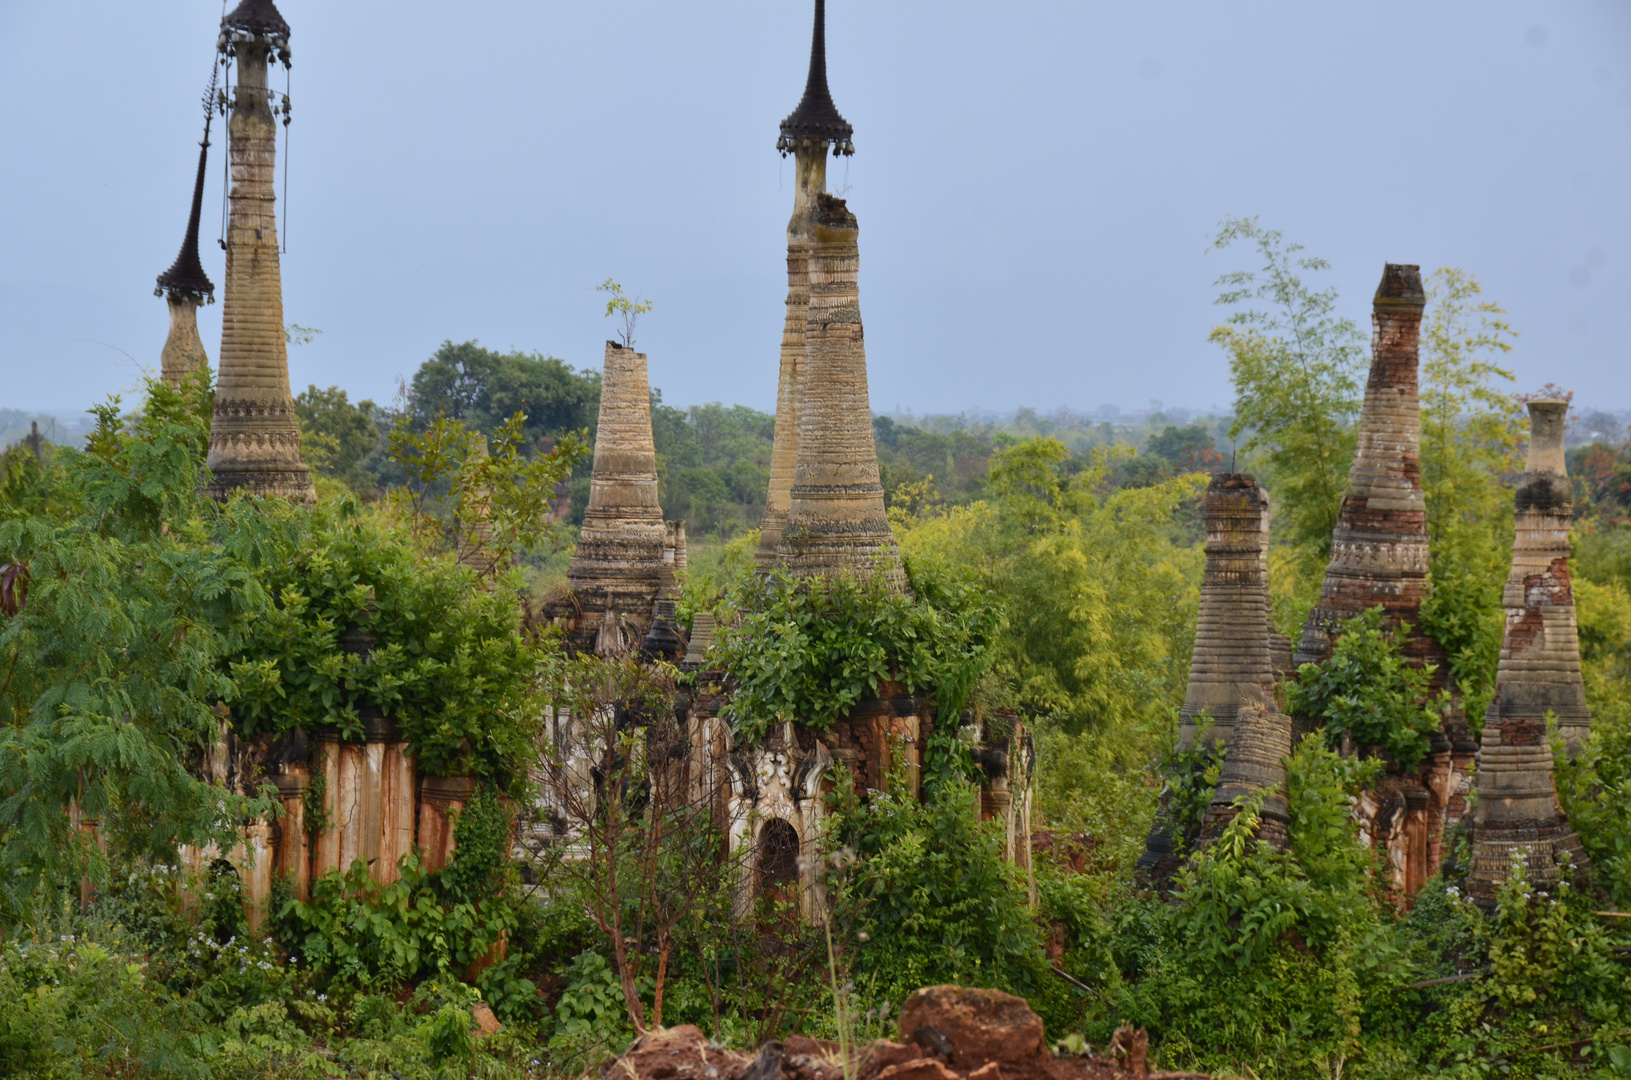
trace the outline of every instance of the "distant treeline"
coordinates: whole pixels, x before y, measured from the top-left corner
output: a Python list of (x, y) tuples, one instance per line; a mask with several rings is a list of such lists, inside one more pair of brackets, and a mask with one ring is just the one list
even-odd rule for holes
[[(872, 420), (887, 503), (960, 505), (983, 498), (991, 454), (1035, 435), (1052, 436), (1071, 450), (1066, 472), (1081, 471), (1094, 453), (1110, 452), (1109, 473), (1113, 487), (1146, 487), (1186, 472), (1214, 472), (1231, 468), (1234, 445), (1228, 434), (1232, 417), (1171, 409), (1129, 415), (1108, 407), (1090, 416), (1062, 409), (1046, 416), (1025, 407), (1008, 414), (878, 415)], [(401, 411), (417, 429), (447, 415), (486, 433), (518, 411), (535, 448), (546, 451), (563, 431), (596, 432), (601, 374), (541, 353), (495, 352), (476, 343), (448, 341), (420, 366), (394, 409), (366, 400), (352, 403), (343, 389), (310, 387), (296, 398), (307, 458), (317, 471), (369, 496), (404, 479), (385, 451), (385, 436)], [(679, 408), (663, 404), (660, 389), (651, 392), (661, 500), (666, 517), (685, 520), (697, 540), (728, 540), (758, 525), (763, 512), (774, 433), (774, 415), (741, 405), (708, 404)], [(1615, 519), (1631, 516), (1631, 413), (1580, 411), (1570, 426), (1571, 466), (1583, 509)], [(588, 497), (590, 463), (585, 461), (572, 479), (568, 522), (580, 524)]]
[[(443, 416), (460, 420), (487, 433), (518, 411), (525, 416), (525, 430), (535, 449), (547, 450), (562, 432), (581, 430), (596, 435), (601, 375), (541, 353), (497, 352), (473, 342), (446, 342), (420, 366), (394, 409), (368, 400), (352, 402), (343, 388), (310, 386), (296, 398), (307, 459), (317, 471), (367, 496), (404, 479), (385, 451), (385, 437), (400, 413), (419, 429)], [(1118, 444), (1137, 449), (1117, 456), (1112, 470), (1117, 486), (1147, 486), (1186, 471), (1213, 471), (1228, 466), (1228, 417), (1193, 415), (1182, 410), (1125, 416), (1110, 410), (1088, 418), (1063, 409), (1047, 417), (1023, 408), (1009, 415), (877, 415), (873, 424), (887, 503), (900, 497), (955, 506), (983, 497), (991, 454), (1034, 435), (1052, 435), (1072, 450), (1073, 472), (1085, 466), (1089, 453)], [(758, 525), (765, 506), (775, 416), (746, 406), (715, 403), (678, 408), (663, 403), (660, 389), (651, 392), (661, 500), (666, 517), (686, 520), (692, 537), (726, 541)], [(572, 480), (568, 521), (580, 524), (587, 503), (590, 463), (583, 463)]]

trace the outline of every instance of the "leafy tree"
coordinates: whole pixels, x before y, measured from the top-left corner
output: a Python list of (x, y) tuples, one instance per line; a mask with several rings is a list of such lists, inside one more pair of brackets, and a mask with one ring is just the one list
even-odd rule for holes
[(1422, 629), (1446, 648), (1450, 673), (1476, 731), (1494, 691), (1495, 668), (1506, 617), (1501, 598), (1511, 554), (1513, 496), (1503, 480), (1522, 465), (1518, 451), (1525, 427), (1518, 401), (1497, 387), (1514, 376), (1497, 362), (1515, 336), (1498, 304), (1482, 299), (1478, 279), (1456, 268), (1441, 268), (1427, 277), (1428, 304), (1421, 340), (1421, 467), (1431, 548), (1431, 585), (1421, 611)]
[(321, 389), (312, 384), (294, 400), (300, 424), (303, 458), (318, 474), (336, 479), (358, 494), (371, 496), (379, 485), (377, 476), (367, 466), (383, 445), (381, 427), (386, 416), (371, 399), (351, 403), (345, 390), (337, 386)]
[(1185, 476), (1148, 488), (1103, 493), (1101, 488), (1117, 456), (1096, 451), (1090, 466), (1070, 478), (1063, 473), (1069, 452), (1056, 440), (1037, 437), (997, 453), (992, 459), (986, 500), (916, 520), (900, 519), (902, 548), (914, 565), (970, 574), (1007, 613), (1002, 631), (993, 641), (993, 671), (1011, 689), (1023, 714), (1056, 722), (1069, 732), (1119, 727), (1181, 701), (1201, 567), (1195, 552), (1179, 549), (1170, 538), (1174, 510), (1197, 497), (1203, 478)]
[(1314, 291), (1300, 275), (1330, 270), (1326, 260), (1297, 254), (1304, 249), (1250, 218), (1226, 220), (1213, 244), (1221, 249), (1243, 241), (1254, 248), (1260, 267), (1223, 274), (1217, 283), (1226, 289), (1215, 302), (1236, 308), (1225, 325), (1215, 327), (1209, 337), (1227, 351), (1236, 392), (1235, 419), (1230, 432), (1265, 477), (1276, 501), (1275, 530), (1299, 555), (1298, 574), (1310, 594), (1324, 571), (1355, 445), (1355, 429), (1366, 367), (1363, 338), (1352, 320), (1336, 316), (1338, 297), (1335, 287)]
[(978, 590), (956, 580), (935, 580), (918, 570), (911, 575), (918, 596), (891, 592), (881, 574), (861, 579), (852, 577), (795, 579), (783, 574), (751, 578), (730, 599), (740, 618), (725, 622), (716, 648), (719, 665), (731, 673), (735, 683), (728, 707), (739, 739), (755, 741), (776, 723), (790, 719), (818, 729), (829, 727), (865, 697), (877, 695), (886, 681), (902, 683), (912, 692), (931, 690), (942, 713), (954, 716), (960, 709), (984, 663), (995, 614)]
[(1327, 744), (1334, 749), (1343, 749), (1345, 736), (1359, 752), (1380, 748), (1391, 760), (1409, 770), (1429, 752), (1429, 735), (1438, 729), (1449, 702), (1445, 692), (1434, 693), (1431, 688), (1433, 665), (1414, 667), (1404, 656), (1398, 644), (1408, 632), (1407, 626), (1392, 631), (1384, 627), (1385, 609), (1379, 606), (1341, 622), (1331, 657), (1323, 664), (1302, 664), (1295, 683), (1288, 684), (1288, 705), (1293, 715), (1311, 719), (1322, 726)]
[(757, 525), (762, 518), (769, 481), (769, 463), (773, 444), (774, 416), (742, 405), (727, 407), (715, 402), (682, 409), (662, 404), (660, 392), (653, 391), (653, 433), (659, 461), (659, 494), (666, 518), (686, 521), (690, 535), (728, 540)]
[(1146, 444), (1144, 452), (1164, 459), (1178, 472), (1216, 472), (1224, 466), (1223, 455), (1217, 451), (1212, 433), (1199, 424), (1181, 428), (1170, 424)]
[(848, 873), (828, 878), (839, 923), (858, 928), (850, 964), (872, 1002), (898, 1002), (917, 988), (938, 983), (992, 986), (1039, 1000), (1052, 988), (1042, 953), (1039, 928), (1029, 915), (1023, 878), (1002, 857), (1002, 837), (991, 823), (980, 823), (972, 785), (943, 786), (928, 802), (915, 800), (904, 782), (871, 794), (864, 805), (853, 795), (853, 786), (841, 778), (831, 803), (830, 836)]
[(0, 619), (0, 920), (18, 919), (42, 882), (71, 874), (104, 881), (108, 855), (72, 829), (66, 807), (100, 823), (112, 857), (133, 854), (163, 861), (177, 844), (229, 839), (232, 821), (257, 808), (194, 777), (186, 766), (216, 731), (215, 705), (234, 691), (218, 661), (235, 643), (237, 625), (263, 607), (266, 593), (237, 554), (254, 536), (236, 537), (227, 547), (212, 543), (196, 492), (206, 448), (214, 394), (206, 371), (188, 377), (177, 390), (151, 379), (141, 412), (123, 417), (116, 398), (95, 409), (97, 424), (84, 452), (59, 447), (42, 482), (58, 489), (50, 502), (16, 505), (0, 524), (0, 559), (16, 569)]
[(635, 344), (633, 335), (636, 324), (639, 318), (653, 309), (653, 304), (638, 297), (631, 299), (627, 297), (621, 285), (609, 277), (595, 289), (609, 294), (605, 312), (606, 318), (617, 317), (623, 324), (623, 330), (619, 332), (625, 348), (631, 348)]
[(457, 344), (447, 340), (415, 373), (407, 393), (406, 412), (416, 429), (423, 429), (441, 417), (465, 421), (472, 429), (488, 434), (516, 412), (524, 414), (524, 429), (530, 441), (557, 437), (564, 433), (592, 427), (599, 400), (599, 373), (575, 370), (556, 357), (518, 352), (498, 353), (471, 341)]

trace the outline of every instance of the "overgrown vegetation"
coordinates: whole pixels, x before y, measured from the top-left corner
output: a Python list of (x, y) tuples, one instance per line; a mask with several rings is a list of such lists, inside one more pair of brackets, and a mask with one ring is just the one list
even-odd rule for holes
[[(135, 412), (103, 406), (84, 449), (13, 447), (0, 460), (0, 1071), (23, 1076), (581, 1076), (651, 1026), (691, 1023), (739, 1047), (789, 1032), (876, 1037), (907, 991), (942, 980), (996, 986), (1027, 996), (1055, 1038), (1102, 1046), (1123, 1022), (1148, 1026), (1159, 1067), (1278, 1078), (1631, 1075), (1631, 929), (1594, 913), (1631, 900), (1631, 449), (1608, 423), (1572, 454), (1580, 513), (1574, 574), (1592, 737), (1572, 761), (1558, 747), (1558, 795), (1592, 860), (1591, 870), (1543, 891), (1515, 872), (1488, 914), (1463, 896), (1467, 836), (1449, 835), (1446, 871), (1401, 907), (1351, 815), (1356, 791), (1422, 759), (1447, 706), (1374, 610), (1343, 626), (1330, 664), (1301, 671), (1283, 703), (1318, 726), (1288, 761), (1289, 851), (1257, 843), (1253, 800), (1211, 844), (1193, 844), (1219, 774), (1216, 751), (1174, 747), (1203, 563), (1197, 503), (1208, 473), (1230, 465), (1258, 473), (1275, 498), (1270, 581), (1279, 628), (1297, 630), (1317, 590), (1352, 451), (1365, 354), (1344, 300), (1303, 280), (1326, 267), (1256, 221), (1228, 222), (1216, 246), (1252, 249), (1255, 268), (1222, 277), (1230, 320), (1215, 333), (1237, 381), (1233, 431), (1183, 417), (875, 418), (874, 432), (911, 595), (869, 578), (806, 582), (752, 573), (774, 422), (749, 408), (653, 406), (664, 507), (699, 535), (680, 615), (714, 611), (724, 688), (623, 657), (564, 658), (516, 600), (561, 562), (547, 519), (584, 502), (599, 379), (549, 357), (444, 343), (390, 409), (311, 387), (297, 403), (323, 497), (310, 509), (240, 498), (222, 507), (196, 497), (212, 397), (207, 377), (149, 389)], [(457, 819), (455, 858), (434, 872), (411, 856), (381, 885), (361, 864), (318, 878), (305, 901), (279, 886), (266, 939), (251, 940), (235, 873), (225, 860), (183, 873), (179, 847), (228, 849), (241, 821), (278, 812), (269, 791), (209, 785), (196, 766), (226, 717), (243, 738), (356, 737), (374, 710), (397, 723), (426, 772), (473, 776), (480, 785)], [(1432, 274), (1422, 362), (1422, 466), (1434, 560), (1420, 628), (1442, 642), (1459, 707), (1475, 723), (1492, 693), (1521, 429), (1501, 359), (1514, 333), (1471, 276), (1448, 268)], [(939, 710), (916, 777), (901, 760), (882, 790), (859, 796), (836, 765), (822, 837), (775, 860), (717, 828), (720, 793), (685, 783), (682, 762), (705, 751), (676, 709), (721, 690), (735, 746), (772, 736), (785, 718), (818, 730), (895, 685), (930, 696)], [(961, 734), (1014, 707), (1035, 744), (1033, 869), (1006, 862), (1001, 823), (978, 820), (974, 759)], [(1131, 871), (1160, 804), (1187, 860), (1170, 898), (1141, 894)], [(517, 823), (576, 838), (512, 860)], [(819, 884), (828, 921), (802, 914), (798, 880)], [(490, 1007), (504, 1027), (478, 1039), (474, 1021)]]

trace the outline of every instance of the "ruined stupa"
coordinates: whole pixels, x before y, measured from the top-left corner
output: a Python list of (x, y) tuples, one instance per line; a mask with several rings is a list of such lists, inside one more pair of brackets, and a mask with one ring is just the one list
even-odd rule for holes
[[(289, 66), (289, 27), (271, 0), (244, 0), (223, 20), (218, 49), (237, 60), (237, 81), (229, 122), (232, 185), (227, 229), (222, 342), (207, 462), (212, 478), (201, 490), (220, 500), (239, 490), (258, 495), (278, 495), (305, 500), (315, 496), (310, 471), (301, 456), (300, 434), (288, 373), (274, 189), (276, 120), (267, 81), (268, 65), (277, 60)], [(282, 107), (287, 122), (287, 98)]]
[(1569, 536), (1573, 513), (1572, 485), (1566, 473), (1564, 435), (1568, 402), (1546, 399), (1529, 401), (1530, 442), (1526, 469), (1516, 493), (1513, 563), (1503, 596), (1508, 622), (1497, 674), (1497, 695), (1488, 712), (1486, 723), (1497, 718), (1543, 718), (1552, 712), (1572, 758), (1589, 733), (1591, 715), (1585, 699), (1569, 563), (1571, 552)]
[(1558, 807), (1553, 775), (1553, 756), (1546, 729), (1548, 712), (1554, 716), (1572, 754), (1588, 732), (1590, 717), (1584, 698), (1569, 563), (1572, 489), (1565, 470), (1563, 433), (1568, 404), (1557, 399), (1529, 402), (1531, 433), (1527, 467), (1516, 494), (1516, 531), (1512, 567), (1503, 597), (1508, 616), (1498, 665), (1496, 694), (1487, 711), (1477, 762), (1472, 877), (1474, 898), (1490, 904), (1516, 857), (1525, 857), (1532, 882), (1556, 880), (1558, 855), (1564, 851), (1577, 867), (1585, 861), (1582, 849)]
[(1212, 723), (1201, 738), (1228, 744), (1241, 702), (1272, 694), (1275, 678), (1268, 617), (1265, 572), (1267, 494), (1250, 474), (1219, 474), (1211, 479), (1205, 495), (1206, 558), (1189, 679), (1180, 716), (1180, 745), (1193, 746), (1203, 714)]
[(1373, 358), (1360, 415), (1357, 450), (1333, 539), (1331, 556), (1317, 604), (1308, 616), (1294, 663), (1321, 663), (1330, 656), (1335, 624), (1378, 605), (1384, 606), (1390, 626), (1408, 622), (1413, 630), (1403, 649), (1414, 662), (1434, 661), (1444, 673), (1442, 650), (1417, 630), (1429, 565), (1429, 548), (1419, 456), (1418, 341), (1426, 297), (1417, 265), (1387, 264), (1373, 302)]
[(1291, 719), (1279, 711), (1272, 697), (1248, 687), (1243, 693), (1201, 836), (1209, 839), (1218, 836), (1239, 811), (1241, 801), (1264, 792), (1256, 836), (1283, 851), (1288, 843), (1287, 764), (1294, 743)]
[(664, 560), (669, 537), (659, 502), (646, 355), (609, 340), (606, 347), (588, 507), (567, 575), (568, 596), (551, 602), (546, 611), (567, 618), (569, 647), (592, 652), (605, 629), (614, 622), (628, 626), (625, 636), (633, 644), (642, 640), (651, 621), (660, 586), (674, 577), (673, 564)]
[(798, 576), (869, 575), (881, 568), (892, 588), (905, 590), (905, 577), (885, 510), (871, 420), (864, 338), (858, 298), (858, 224), (842, 199), (818, 192), (810, 211), (809, 302), (805, 325), (805, 357), (799, 413), (799, 445), (786, 525), (777, 550), (779, 565)]
[(1260, 569), (1264, 595), (1263, 606), (1268, 635), (1271, 667), (1277, 680), (1282, 680), (1296, 676), (1296, 669), (1293, 659), (1293, 647), (1289, 637), (1278, 632), (1273, 621), (1273, 607), (1269, 591), (1269, 550), (1271, 530), (1271, 500), (1267, 491), (1260, 488), (1261, 497), (1260, 539)]
[(853, 154), (852, 126), (838, 113), (827, 84), (823, 0), (816, 0), (810, 60), (805, 91), (796, 109), (782, 123), (776, 149), (795, 158), (794, 206), (787, 230), (787, 299), (780, 354), (775, 433), (766, 508), (762, 521), (758, 561), (762, 568), (773, 567), (787, 518), (798, 457), (801, 380), (805, 357), (805, 324), (809, 299), (807, 259), (811, 240), (810, 213), (816, 196), (826, 192), (826, 162), (829, 146), (834, 156)]
[[(1236, 758), (1234, 732), (1242, 707), (1255, 708), (1250, 745), (1239, 765), (1246, 770), (1234, 779), (1249, 782), (1273, 764), (1267, 749), (1285, 743), (1284, 753), (1290, 753), (1291, 723), (1272, 706), (1275, 674), (1267, 601), (1266, 564), (1268, 497), (1252, 475), (1226, 473), (1212, 477), (1205, 494), (1205, 563), (1190, 674), (1180, 715), (1180, 745), (1187, 749), (1201, 740), (1226, 746), (1226, 761)], [(1164, 879), (1178, 868), (1175, 840), (1168, 824), (1158, 823), (1148, 836), (1138, 867), (1145, 874)], [(1229, 799), (1242, 792), (1231, 785)], [(1283, 797), (1277, 806), (1283, 823)], [(1284, 727), (1283, 740), (1274, 725)]]
[(208, 357), (197, 330), (197, 309), (201, 304), (214, 302), (214, 287), (201, 264), (198, 243), (211, 125), (215, 106), (213, 76), (205, 100), (205, 120), (189, 217), (180, 251), (174, 263), (157, 278), (155, 294), (166, 298), (169, 314), (169, 333), (161, 355), (161, 379), (172, 386), (177, 386), (187, 374), (208, 367)]

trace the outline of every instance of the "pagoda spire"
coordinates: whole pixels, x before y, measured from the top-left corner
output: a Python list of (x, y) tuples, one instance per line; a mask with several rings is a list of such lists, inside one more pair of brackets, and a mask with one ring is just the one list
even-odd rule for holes
[(1420, 418), (1418, 394), (1419, 333), (1426, 300), (1418, 265), (1387, 264), (1373, 302), (1373, 356), (1359, 423), (1357, 450), (1333, 538), (1331, 556), (1318, 600), (1306, 621), (1294, 664), (1323, 663), (1330, 655), (1337, 623), (1379, 605), (1384, 607), (1390, 627), (1408, 622), (1412, 630), (1402, 649), (1413, 663), (1435, 662), (1441, 675), (1446, 671), (1441, 647), (1419, 632), (1419, 614), (1427, 583), (1429, 548), (1420, 464)]
[(568, 596), (550, 602), (545, 611), (569, 621), (567, 644), (580, 651), (594, 651), (597, 634), (607, 620), (640, 628), (632, 637), (638, 643), (651, 622), (665, 582), (673, 584), (673, 570), (664, 561), (668, 533), (660, 507), (646, 355), (607, 340), (590, 486), (590, 496), (579, 539), (567, 573)]
[[(1213, 476), (1204, 495), (1205, 561), (1190, 673), (1179, 718), (1180, 746), (1189, 750), (1199, 741), (1224, 747), (1227, 784), (1217, 789), (1228, 796), (1212, 807), (1211, 829), (1214, 833), (1233, 816), (1233, 798), (1260, 787), (1283, 783), (1283, 755), (1289, 753), (1292, 723), (1274, 707), (1275, 663), (1266, 584), (1269, 496), (1252, 475), (1226, 473)], [(1137, 868), (1159, 882), (1169, 878), (1178, 866), (1178, 853), (1170, 823), (1159, 820), (1148, 836)], [(1265, 836), (1279, 842), (1284, 838), (1285, 806), (1283, 796), (1270, 794), (1263, 810)]]
[(788, 285), (780, 357), (775, 430), (768, 491), (757, 560), (762, 569), (776, 566), (776, 554), (785, 527), (798, 455), (806, 315), (809, 301), (807, 261), (810, 244), (809, 218), (817, 195), (826, 193), (826, 163), (828, 146), (837, 154), (853, 154), (852, 126), (840, 116), (832, 100), (827, 84), (823, 0), (816, 0), (809, 70), (805, 92), (796, 109), (782, 123), (776, 149), (795, 156), (794, 205), (786, 232)]
[(905, 591), (906, 581), (885, 509), (871, 421), (863, 329), (858, 298), (858, 223), (843, 200), (821, 192), (816, 196), (809, 220), (811, 243), (808, 256), (809, 298), (805, 330), (805, 363), (802, 380), (798, 453), (785, 529), (777, 550), (778, 564), (798, 576), (868, 575), (881, 568), (893, 590)]
[(797, 149), (797, 143), (802, 140), (830, 144), (835, 156), (853, 154), (852, 127), (837, 110), (828, 86), (826, 63), (824, 0), (815, 0), (814, 20), (809, 67), (805, 91), (794, 111), (782, 121), (778, 148), (784, 152)]
[(201, 303), (214, 303), (214, 287), (201, 264), (198, 244), (211, 126), (215, 104), (215, 75), (218, 69), (214, 69), (204, 103), (205, 120), (189, 217), (180, 251), (174, 263), (157, 277), (155, 294), (164, 296), (169, 307), (170, 329), (161, 357), (161, 377), (168, 385), (177, 386), (185, 376), (208, 365), (208, 357), (197, 331), (196, 312)]
[(1225, 474), (1212, 477), (1205, 495), (1205, 564), (1190, 673), (1180, 717), (1180, 745), (1193, 746), (1204, 718), (1212, 724), (1201, 737), (1207, 742), (1229, 743), (1236, 716), (1243, 701), (1271, 695), (1276, 681), (1268, 618), (1265, 569), (1267, 494), (1250, 474)]
[[(288, 370), (274, 192), (276, 117), (267, 83), (268, 65), (276, 60), (290, 64), (289, 29), (272, 0), (245, 0), (223, 19), (218, 49), (237, 61), (237, 83), (229, 121), (232, 186), (227, 230), (222, 342), (207, 464), (212, 478), (202, 491), (223, 500), (235, 491), (308, 500), (315, 495), (310, 470), (304, 462)], [(280, 106), (287, 124), (287, 97)]]
[(1554, 715), (1570, 755), (1577, 753), (1589, 729), (1590, 715), (1584, 697), (1569, 563), (1573, 492), (1565, 470), (1564, 439), (1567, 401), (1535, 400), (1528, 403), (1531, 431), (1527, 467), (1517, 491), (1513, 561), (1504, 596), (1507, 618), (1498, 665), (1496, 694), (1487, 710), (1477, 762), (1472, 875), (1473, 894), (1481, 903), (1491, 904), (1515, 857), (1526, 856), (1530, 879), (1538, 884), (1556, 879), (1560, 853), (1579, 867), (1586, 857), (1557, 804), (1547, 718)]

